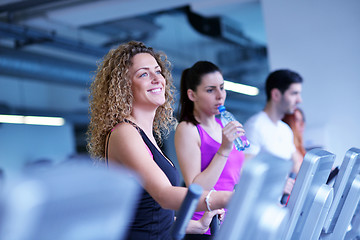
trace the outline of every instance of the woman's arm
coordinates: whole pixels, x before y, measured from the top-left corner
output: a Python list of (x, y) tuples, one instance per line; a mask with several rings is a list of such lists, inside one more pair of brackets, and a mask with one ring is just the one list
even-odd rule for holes
[(145, 190), (164, 208), (177, 210), (180, 206), (186, 194), (186, 189), (184, 189), (173, 187), (164, 172), (159, 167), (153, 159), (146, 146), (140, 134), (133, 126), (128, 123), (121, 123), (115, 128), (110, 137), (109, 142), (109, 159), (115, 162), (125, 166), (135, 171), (139, 175)]
[(209, 228), (209, 226), (212, 220), (213, 216), (218, 215), (220, 221), (222, 221), (225, 213), (224, 209), (219, 209), (208, 212), (210, 211), (205, 211), (204, 214), (201, 219), (197, 220), (190, 220), (186, 230), (186, 233), (197, 234), (204, 234)]
[[(122, 123), (117, 126), (110, 136), (109, 145), (109, 160), (119, 163), (135, 171), (140, 177), (144, 188), (163, 208), (168, 209), (179, 210), (180, 207), (187, 193), (187, 188), (172, 186), (170, 182), (164, 173), (153, 160), (146, 147), (146, 146), (137, 130), (131, 125), (127, 123)], [(228, 202), (232, 194), (231, 192), (213, 192), (210, 201), (212, 209), (224, 208)], [(205, 198), (208, 192), (204, 191), (199, 201), (196, 211), (205, 211), (207, 207), (205, 202)]]
[(303, 157), (300, 152), (296, 149), (294, 153), (292, 155), (291, 159), (293, 162), (292, 172), (295, 172), (293, 173), (298, 174), (299, 171), (302, 163), (303, 161)]
[[(237, 130), (238, 122), (232, 122), (222, 129), (222, 143), (218, 151), (214, 156), (208, 167), (201, 173), (201, 149), (200, 151), (201, 142), (197, 127), (191, 123), (181, 122), (178, 126), (175, 133), (175, 146), (178, 160), (184, 180), (187, 186), (193, 183), (197, 183), (206, 190), (212, 189), (218, 180), (223, 170), (227, 160), (227, 157), (232, 150), (234, 138), (243, 134), (243, 128)], [(238, 135), (234, 135), (235, 132), (239, 132)]]

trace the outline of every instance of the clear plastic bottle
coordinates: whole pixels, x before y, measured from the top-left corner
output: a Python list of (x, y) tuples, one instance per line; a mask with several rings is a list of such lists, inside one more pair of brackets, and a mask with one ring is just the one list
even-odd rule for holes
[[(225, 107), (225, 106), (221, 105), (223, 106), (219, 106), (218, 109), (220, 113), (220, 119), (224, 127), (225, 126), (230, 122), (232, 121), (236, 121), (236, 120), (232, 113), (228, 112)], [(245, 135), (235, 139), (234, 141), (235, 147), (238, 151), (242, 151), (246, 148), (250, 146), (250, 144), (248, 140)]]

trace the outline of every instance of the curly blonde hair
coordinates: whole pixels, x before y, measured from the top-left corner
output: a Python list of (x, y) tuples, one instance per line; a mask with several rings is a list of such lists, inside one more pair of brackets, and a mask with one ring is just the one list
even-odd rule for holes
[(162, 138), (168, 135), (173, 125), (176, 124), (176, 120), (173, 116), (174, 93), (175, 89), (170, 69), (171, 65), (164, 53), (160, 52), (156, 52), (150, 47), (145, 46), (142, 42), (131, 41), (130, 42), (122, 44), (115, 49), (110, 50), (104, 57), (102, 61), (97, 64), (98, 67), (93, 81), (90, 87), (90, 97), (89, 104), (90, 120), (89, 127), (87, 132), (88, 150), (92, 156), (97, 160), (104, 160), (105, 154), (105, 144), (107, 134), (119, 123), (130, 116), (132, 109), (133, 97), (131, 85), (131, 80), (129, 77), (129, 69), (132, 65), (132, 58), (139, 53), (147, 53), (152, 55), (156, 60), (162, 70), (162, 74), (166, 80), (165, 93), (165, 103), (161, 106), (157, 108), (153, 124), (154, 128), (153, 131), (157, 140), (160, 144)]

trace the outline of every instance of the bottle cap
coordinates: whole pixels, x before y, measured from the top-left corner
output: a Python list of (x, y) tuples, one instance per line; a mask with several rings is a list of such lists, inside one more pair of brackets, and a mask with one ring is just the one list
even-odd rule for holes
[(218, 107), (218, 109), (221, 113), (222, 112), (226, 110), (224, 105), (222, 105)]

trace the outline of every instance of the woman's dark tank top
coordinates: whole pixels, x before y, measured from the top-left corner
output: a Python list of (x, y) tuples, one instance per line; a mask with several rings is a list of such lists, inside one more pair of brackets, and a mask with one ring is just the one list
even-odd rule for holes
[[(126, 240), (150, 240), (171, 239), (170, 234), (170, 230), (174, 220), (174, 210), (163, 209), (150, 195), (144, 188), (138, 201), (135, 216), (132, 223), (130, 224)], [(179, 182), (179, 174), (174, 164), (171, 164), (156, 147), (145, 134), (144, 131), (135, 124), (127, 120), (126, 122), (132, 124), (137, 129), (145, 143), (151, 152), (156, 163), (166, 175), (173, 186), (178, 186)]]

